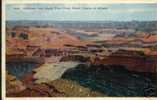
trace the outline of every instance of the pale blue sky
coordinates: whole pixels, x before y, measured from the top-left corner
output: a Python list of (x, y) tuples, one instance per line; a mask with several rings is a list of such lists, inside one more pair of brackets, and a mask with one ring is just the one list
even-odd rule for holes
[[(6, 5), (6, 19), (9, 20), (46, 20), (65, 21), (128, 21), (135, 20), (142, 21), (157, 20), (157, 4), (94, 4), (90, 5), (84, 4), (80, 5), (74, 4), (76, 5), (60, 4), (10, 4)], [(82, 9), (74, 9), (70, 10), (64, 9), (59, 9), (55, 10), (51, 8), (55, 8), (53, 7), (68, 8), (75, 7), (79, 7)], [(86, 10), (88, 9), (83, 9), (83, 7), (84, 7), (93, 8), (91, 9)], [(52, 9), (50, 10), (44, 9), (44, 10), (39, 8), (50, 8)], [(100, 8), (100, 7), (107, 8), (107, 9), (97, 9)], [(94, 8), (98, 8), (96, 9), (92, 9)], [(29, 7), (29, 11), (28, 9)]]

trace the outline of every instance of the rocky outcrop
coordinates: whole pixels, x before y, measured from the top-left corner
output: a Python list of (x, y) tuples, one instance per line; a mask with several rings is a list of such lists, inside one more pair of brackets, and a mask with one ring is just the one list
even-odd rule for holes
[(19, 93), (25, 89), (26, 87), (21, 81), (16, 79), (16, 77), (14, 77), (14, 76), (7, 73), (6, 76), (6, 95), (15, 94), (15, 93)]
[(26, 86), (28, 87), (24, 90), (18, 93), (11, 94), (8, 96), (13, 97), (57, 97), (55, 96), (59, 97), (58, 96), (62, 97), (65, 96), (64, 93), (62, 93), (56, 90), (54, 87), (47, 84), (32, 84), (34, 85)]

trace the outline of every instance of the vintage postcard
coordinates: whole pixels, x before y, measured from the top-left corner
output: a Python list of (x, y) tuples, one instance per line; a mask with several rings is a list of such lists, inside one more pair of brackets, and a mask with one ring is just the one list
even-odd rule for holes
[(10, 99), (14, 100), (27, 98), (27, 100), (51, 98), (57, 97), (68, 98), (73, 97), (77, 98), (82, 97), (88, 97), (98, 99), (95, 97), (100, 97), (103, 99), (110, 97), (137, 97), (145, 99), (156, 99), (157, 95), (157, 2), (152, 0), (149, 2), (145, 2), (148, 0), (137, 0), (123, 2), (122, 0), (108, 2), (90, 2), (90, 0), (80, 2), (76, 0), (77, 2), (66, 0), (58, 2), (54, 0), (54, 2), (48, 1), (37, 1), (21, 0), (7, 0), (3, 2), (3, 15), (4, 13), (3, 22), (3, 44), (2, 83), (3, 99)]

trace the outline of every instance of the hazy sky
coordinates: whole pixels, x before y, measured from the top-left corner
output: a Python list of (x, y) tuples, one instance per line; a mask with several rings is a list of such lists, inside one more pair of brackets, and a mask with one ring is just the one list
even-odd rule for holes
[(90, 5), (86, 4), (77, 4), (73, 5), (63, 4), (20, 4), (18, 5), (12, 4), (8, 5), (6, 5), (6, 19), (9, 20), (43, 20), (70, 21), (68, 20), (73, 21), (128, 21), (135, 20), (142, 21), (157, 20), (157, 4), (94, 4)]

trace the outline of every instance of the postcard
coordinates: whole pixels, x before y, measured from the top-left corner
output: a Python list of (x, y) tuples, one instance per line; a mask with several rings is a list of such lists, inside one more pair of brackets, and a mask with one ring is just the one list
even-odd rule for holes
[(33, 0), (29, 2), (29, 0), (7, 0), (3, 2), (3, 30), (2, 37), (3, 35), (2, 72), (2, 82), (3, 100), (12, 100), (25, 99), (29, 100), (40, 99), (72, 99), (71, 97), (78, 99), (90, 99), (99, 99), (97, 98), (106, 99), (117, 99), (117, 97), (121, 100), (125, 97), (141, 99), (156, 99), (157, 95), (157, 2), (152, 0), (149, 2), (136, 1), (129, 2), (129, 0), (125, 2), (121, 0), (117, 2), (104, 2), (100, 3), (99, 1), (92, 3), (89, 1), (83, 2), (66, 0), (58, 2), (54, 0), (54, 2), (49, 1), (37, 1)]

